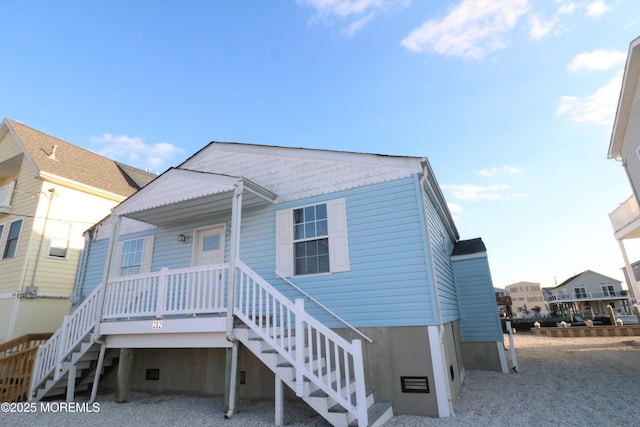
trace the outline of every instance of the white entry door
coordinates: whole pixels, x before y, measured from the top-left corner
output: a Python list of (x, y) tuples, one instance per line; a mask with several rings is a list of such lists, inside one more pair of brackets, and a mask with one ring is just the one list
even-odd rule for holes
[(220, 264), (224, 262), (225, 240), (225, 224), (196, 229), (195, 231), (194, 240), (194, 248), (192, 262), (193, 266), (200, 265)]

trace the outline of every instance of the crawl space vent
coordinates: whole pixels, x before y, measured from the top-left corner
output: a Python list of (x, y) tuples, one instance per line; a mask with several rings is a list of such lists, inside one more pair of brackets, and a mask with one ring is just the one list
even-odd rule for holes
[(145, 380), (152, 381), (158, 381), (159, 379), (159, 369), (146, 369)]
[(429, 393), (428, 377), (411, 377), (401, 376), (401, 387), (403, 393)]

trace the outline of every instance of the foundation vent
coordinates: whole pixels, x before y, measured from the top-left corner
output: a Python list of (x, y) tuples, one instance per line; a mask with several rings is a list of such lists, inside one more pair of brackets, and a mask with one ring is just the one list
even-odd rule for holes
[(150, 381), (157, 381), (159, 380), (159, 376), (160, 370), (156, 368), (157, 369), (146, 369), (145, 378), (145, 380)]
[(401, 387), (403, 393), (429, 393), (428, 377), (413, 377), (401, 376)]

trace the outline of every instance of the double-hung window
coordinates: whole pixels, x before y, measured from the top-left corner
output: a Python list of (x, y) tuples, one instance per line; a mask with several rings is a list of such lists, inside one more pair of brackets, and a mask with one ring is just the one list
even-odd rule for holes
[(153, 252), (154, 235), (132, 239), (121, 242), (117, 245), (115, 256), (114, 254), (115, 262), (112, 266), (111, 274), (115, 276), (124, 276), (150, 272)]
[(276, 214), (276, 263), (278, 273), (285, 277), (300, 276), (350, 271), (346, 211), (346, 200), (342, 198), (309, 205), (280, 210)]
[(615, 296), (615, 290), (614, 286), (610, 285), (602, 285), (603, 296), (607, 297), (611, 297)]
[(586, 290), (584, 287), (575, 287), (574, 289), (575, 297), (579, 299), (580, 298), (585, 298), (587, 297)]
[(142, 254), (144, 239), (143, 238), (135, 239), (124, 242), (123, 247), (121, 263), (121, 275), (123, 276), (141, 273), (140, 272), (142, 259)]
[(3, 259), (15, 257), (16, 252), (22, 224), (22, 219), (14, 222), (10, 225), (6, 243), (5, 248), (3, 254)]
[(293, 210), (293, 215), (294, 239), (293, 239), (295, 259), (294, 266), (294, 271), (295, 275), (303, 275), (330, 272), (327, 209), (326, 203), (324, 203)]

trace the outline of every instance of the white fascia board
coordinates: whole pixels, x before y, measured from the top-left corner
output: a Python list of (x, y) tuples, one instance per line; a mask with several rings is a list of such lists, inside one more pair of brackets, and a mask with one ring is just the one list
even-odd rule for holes
[(401, 156), (328, 150), (309, 148), (301, 148), (234, 143), (220, 142), (215, 142), (210, 145), (213, 150), (227, 152), (231, 152), (265, 154), (271, 154), (283, 157), (317, 159), (377, 165), (381, 165), (410, 168), (413, 173), (419, 173), (422, 169), (422, 162), (427, 159), (423, 157)]
[(622, 85), (614, 122), (608, 153), (608, 159), (617, 159), (621, 158), (622, 147), (633, 100), (640, 71), (640, 36), (630, 43), (630, 45), (625, 67)]
[(483, 258), (487, 258), (487, 253), (488, 252), (484, 251), (483, 252), (479, 252), (470, 254), (451, 256), (451, 258), (450, 258), (452, 262), (457, 261), (461, 261), (465, 260)]
[(38, 177), (44, 181), (70, 188), (85, 193), (90, 194), (114, 201), (118, 203), (122, 201), (127, 197), (106, 191), (72, 180), (67, 179), (62, 177), (44, 172), (39, 172)]

